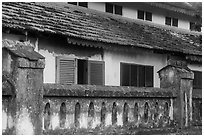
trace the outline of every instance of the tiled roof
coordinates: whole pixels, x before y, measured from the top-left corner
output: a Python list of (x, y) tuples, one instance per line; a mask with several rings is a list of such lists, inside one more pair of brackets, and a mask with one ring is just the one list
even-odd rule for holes
[(193, 7), (190, 3), (186, 2), (147, 2), (145, 3), (149, 4), (153, 6), (157, 6), (156, 7), (165, 9), (176, 12), (185, 14), (190, 16), (194, 16), (196, 15), (196, 11), (195, 7)]
[[(10, 3), (6, 2), (2, 2), (2, 26), (15, 29), (30, 30), (30, 31), (43, 32), (63, 35), (69, 37), (74, 37), (88, 40), (101, 42), (105, 43), (111, 43), (124, 46), (147, 48), (151, 49), (178, 52), (187, 54), (198, 55), (202, 55), (201, 44), (201, 35), (199, 34), (186, 33), (178, 32), (167, 29), (161, 27), (157, 27), (147, 24), (143, 24), (143, 22), (135, 20), (96, 11), (66, 4), (50, 3), (20, 3), (14, 2)], [(104, 47), (107, 45), (105, 44), (102, 46)]]

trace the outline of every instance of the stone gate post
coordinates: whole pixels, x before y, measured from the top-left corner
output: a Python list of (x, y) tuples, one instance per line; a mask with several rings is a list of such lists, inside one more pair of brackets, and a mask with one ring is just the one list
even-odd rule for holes
[(37, 134), (42, 134), (42, 117), (43, 89), (43, 77), (44, 61), (44, 57), (34, 51), (32, 47), (25, 45), (22, 43), (19, 44), (9, 45), (3, 47), (3, 49), (4, 55), (8, 55), (3, 57), (3, 64), (8, 66), (3, 70), (8, 71), (12, 76), (14, 83), (14, 87), (15, 99), (14, 97), (15, 105), (15, 111), (14, 129), (13, 134), (30, 134), (28, 135)]
[(179, 128), (182, 128), (190, 126), (192, 121), (192, 91), (194, 75), (192, 71), (187, 67), (186, 63), (180, 62), (181, 63), (176, 62), (170, 64), (158, 71), (160, 79), (160, 87), (163, 88), (168, 88), (172, 89), (172, 93), (173, 91), (177, 96), (173, 103), (173, 115), (175, 122), (177, 122)]

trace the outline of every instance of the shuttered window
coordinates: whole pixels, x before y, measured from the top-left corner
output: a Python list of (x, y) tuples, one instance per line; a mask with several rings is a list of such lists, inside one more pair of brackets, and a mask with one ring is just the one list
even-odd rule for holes
[(105, 77), (104, 71), (105, 67), (104, 69), (104, 62), (102, 61), (88, 61), (88, 84), (95, 85), (104, 85), (104, 75)]
[(120, 75), (121, 82), (121, 86), (128, 86), (145, 87), (153, 87), (153, 66), (149, 66), (139, 65), (133, 64), (121, 63), (121, 77)]
[(56, 58), (56, 83), (67, 84), (81, 84), (100, 85), (104, 85), (105, 81), (105, 73), (104, 71), (105, 67), (105, 63), (102, 61), (95, 61), (83, 60), (79, 59), (79, 60), (73, 58), (57, 57)]
[(76, 82), (76, 60), (72, 58), (58, 57), (56, 57), (56, 81), (57, 83), (66, 84), (75, 84)]

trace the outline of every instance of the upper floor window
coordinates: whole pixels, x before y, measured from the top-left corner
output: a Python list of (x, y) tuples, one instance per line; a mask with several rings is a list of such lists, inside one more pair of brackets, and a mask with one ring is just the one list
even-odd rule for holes
[(190, 29), (191, 31), (195, 30), (195, 23), (194, 22), (190, 22)]
[(105, 11), (109, 13), (117, 14), (118, 15), (122, 15), (122, 6), (116, 5), (114, 5), (110, 3), (106, 3), (105, 6)]
[(178, 27), (178, 19), (176, 18), (166, 17), (165, 19), (165, 23), (166, 25)]
[(104, 85), (105, 75), (104, 70), (105, 70), (104, 66), (104, 61), (94, 61), (79, 59), (63, 57), (56, 57), (56, 81), (57, 83), (66, 84), (81, 84), (100, 85)]
[(198, 71), (193, 71), (194, 73), (193, 88), (196, 89), (202, 89), (202, 72)]
[(138, 19), (147, 20), (148, 21), (152, 21), (152, 13), (151, 12), (147, 12), (139, 10), (138, 11)]
[(77, 5), (79, 6), (88, 8), (88, 2), (68, 2), (68, 4)]
[(122, 63), (120, 64), (121, 68), (120, 69), (121, 73), (120, 77), (121, 81), (121, 86), (128, 86), (145, 87), (153, 87), (153, 66), (148, 66), (133, 64)]

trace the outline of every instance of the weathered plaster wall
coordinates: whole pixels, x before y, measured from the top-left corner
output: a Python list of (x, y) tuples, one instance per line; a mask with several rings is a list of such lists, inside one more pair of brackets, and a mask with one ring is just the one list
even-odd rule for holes
[(56, 74), (55, 76), (56, 68), (56, 62), (55, 58), (58, 56), (62, 56), (71, 58), (84, 59), (101, 61), (102, 59), (102, 51), (98, 49), (83, 47), (75, 45), (68, 44), (66, 40), (66, 39), (45, 38), (39, 38), (38, 47), (38, 52), (45, 57), (45, 61), (44, 78), (44, 83), (55, 83), (56, 78), (55, 80)]
[[(75, 107), (76, 103), (79, 103), (81, 108), (80, 107), (79, 128), (94, 128), (98, 126), (101, 126), (101, 112), (102, 104), (104, 101), (106, 109), (105, 126), (109, 126), (113, 125), (112, 120), (112, 114), (113, 104), (115, 101), (117, 108), (117, 120), (116, 125), (120, 126), (124, 125), (123, 121), (124, 105), (126, 102), (129, 108), (128, 112), (128, 122), (130, 123), (134, 123), (139, 127), (164, 127), (170, 124), (166, 121), (165, 122), (164, 116), (165, 104), (167, 101), (168, 105), (172, 105), (170, 100), (168, 99), (146, 99), (142, 98), (132, 99), (122, 98), (124, 99), (108, 98), (79, 98), (53, 97), (51, 98), (45, 97), (43, 106), (45, 107), (46, 103), (50, 103), (50, 113), (51, 111), (50, 120), (50, 124), (48, 128), (54, 130), (60, 128), (60, 107), (62, 103), (65, 103), (67, 112), (66, 114), (66, 118), (65, 125), (63, 128), (69, 129), (71, 128), (75, 128), (74, 117), (75, 111)], [(92, 102), (94, 105), (94, 113), (93, 122), (90, 123), (90, 119), (88, 116), (88, 112), (89, 104)], [(144, 106), (146, 102), (147, 102), (149, 106), (148, 112), (148, 118), (147, 122), (145, 122), (144, 115)], [(168, 111), (168, 115), (169, 113), (167, 120), (173, 120), (172, 117), (173, 112), (172, 111), (171, 106), (169, 106)], [(137, 103), (138, 107), (138, 118), (137, 120), (134, 116), (134, 111), (135, 103)], [(154, 116), (156, 112), (155, 107), (155, 103), (157, 102), (159, 107), (158, 116), (155, 120)]]
[(196, 71), (201, 71), (202, 73), (202, 64), (188, 64), (188, 66), (191, 70)]
[[(169, 91), (160, 90), (155, 88), (150, 88), (143, 92), (139, 92), (146, 89), (140, 88), (132, 88), (130, 93), (125, 89), (129, 89), (126, 87), (105, 87), (97, 88), (94, 90), (95, 86), (81, 86), (83, 85), (75, 86), (63, 86), (54, 84), (56, 85), (48, 85), (44, 86), (44, 97), (43, 101), (44, 115), (43, 121), (44, 124), (43, 129), (46, 130), (65, 129), (82, 128), (94, 128), (102, 126), (108, 127), (113, 125), (122, 126), (132, 124), (138, 127), (155, 128), (160, 127), (169, 127), (172, 123), (174, 119), (173, 114), (173, 100), (175, 96)], [(99, 94), (100, 90), (105, 90), (103, 91), (109, 90), (110, 95)], [(65, 104), (64, 114), (62, 114), (61, 108), (62, 104)], [(80, 109), (75, 108), (78, 103)], [(91, 111), (91, 104), (94, 104)], [(133, 92), (139, 93), (135, 95)], [(62, 119), (62, 115), (64, 115), (64, 119)], [(115, 103), (115, 109), (113, 108)], [(76, 116), (78, 113), (78, 119)], [(78, 121), (78, 124), (75, 122)], [(129, 93), (129, 95), (126, 94)], [(64, 124), (61, 123), (64, 122)]]
[(166, 55), (158, 54), (153, 53), (138, 49), (138, 52), (134, 53), (118, 52), (104, 50), (105, 71), (105, 84), (108, 85), (120, 86), (120, 63), (122, 62), (126, 63), (130, 63), (144, 65), (149, 65), (154, 66), (154, 87), (160, 87), (160, 81), (157, 72), (158, 71), (165, 66), (166, 66), (167, 62)]
[(15, 101), (11, 99), (13, 98), (10, 96), (2, 96), (2, 133), (12, 134), (15, 123), (15, 108), (13, 107), (13, 103), (11, 103)]

